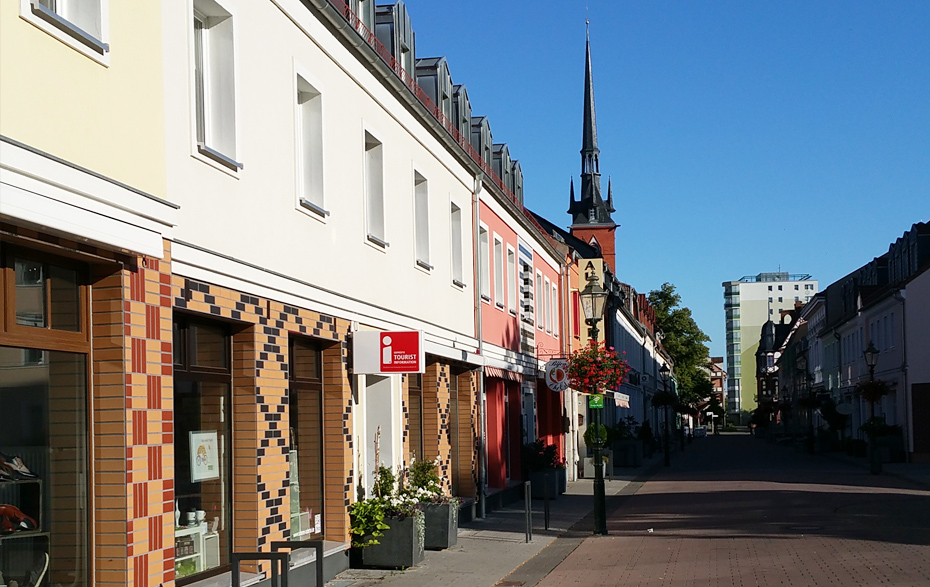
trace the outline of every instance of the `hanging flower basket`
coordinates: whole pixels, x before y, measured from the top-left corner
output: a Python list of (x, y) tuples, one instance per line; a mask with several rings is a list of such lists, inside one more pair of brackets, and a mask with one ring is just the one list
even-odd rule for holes
[(856, 387), (856, 394), (861, 397), (870, 404), (879, 403), (883, 397), (892, 391), (887, 384), (881, 380), (859, 382)]
[(600, 393), (615, 390), (621, 386), (630, 368), (626, 361), (611, 347), (607, 347), (600, 342), (592, 341), (589, 345), (576, 351), (569, 357), (568, 372), (571, 387), (580, 391), (592, 393)]

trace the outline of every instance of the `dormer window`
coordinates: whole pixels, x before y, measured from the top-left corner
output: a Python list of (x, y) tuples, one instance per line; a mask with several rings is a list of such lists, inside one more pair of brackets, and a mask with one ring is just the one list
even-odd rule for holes
[(594, 222), (596, 219), (596, 211), (594, 208), (590, 208), (588, 212), (588, 218), (589, 222)]

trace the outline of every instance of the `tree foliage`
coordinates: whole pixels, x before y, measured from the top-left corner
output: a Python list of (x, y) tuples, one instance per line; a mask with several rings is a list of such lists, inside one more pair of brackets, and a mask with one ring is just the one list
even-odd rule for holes
[(674, 362), (675, 374), (679, 384), (679, 392), (682, 402), (693, 405), (712, 394), (711, 382), (701, 368), (709, 363), (709, 350), (705, 343), (710, 341), (709, 337), (698, 327), (689, 308), (680, 306), (681, 298), (674, 285), (666, 282), (657, 290), (651, 291), (647, 296), (656, 314), (656, 326), (664, 335), (662, 343)]

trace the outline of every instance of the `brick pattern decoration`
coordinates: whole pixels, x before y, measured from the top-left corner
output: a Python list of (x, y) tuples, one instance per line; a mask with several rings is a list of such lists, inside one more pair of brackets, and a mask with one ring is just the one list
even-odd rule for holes
[(271, 541), (287, 539), (290, 535), (290, 494), (288, 387), (288, 334), (294, 333), (332, 342), (323, 350), (324, 442), (324, 539), (344, 542), (349, 540), (347, 507), (354, 490), (351, 387), (348, 372), (347, 340), (350, 323), (329, 316), (210, 284), (202, 283), (175, 275), (172, 279), (175, 309), (239, 322), (243, 326), (233, 333), (233, 423), (234, 550), (269, 550)]
[(437, 462), (443, 493), (450, 496), (452, 490), (450, 468), (452, 457), (451, 439), (449, 435), (450, 392), (449, 387), (450, 365), (438, 361), (427, 364), (422, 378), (423, 392), (423, 412), (424, 450), (426, 458)]
[(453, 469), (451, 477), (453, 495), (473, 498), (477, 496), (478, 473), (477, 469), (479, 442), (479, 419), (477, 398), (478, 386), (478, 374), (474, 371), (468, 371), (457, 376), (458, 391), (456, 397), (450, 398), (450, 402), (456, 402), (458, 418), (452, 419), (450, 433), (457, 436), (459, 449), (458, 462), (452, 461), (450, 465)]
[(170, 277), (170, 251), (166, 243), (163, 259), (141, 258), (117, 271), (100, 266), (94, 270), (92, 311), (93, 379), (93, 415), (95, 427), (94, 467), (95, 471), (95, 584), (121, 586), (173, 585), (174, 575), (173, 394), (172, 371), (172, 323)]
[[(428, 363), (422, 378), (423, 394), (424, 448), (427, 459), (438, 459), (439, 473), (442, 479), (442, 489), (445, 494), (463, 497), (475, 497), (477, 484), (477, 458), (479, 442), (477, 394), (478, 379), (476, 372), (470, 371), (455, 375), (452, 365), (439, 361)], [(459, 450), (457, 462), (453, 450), (453, 435), (458, 444)], [(456, 378), (455, 386), (450, 385), (452, 376)], [(409, 446), (405, 446), (405, 454), (409, 454)], [(458, 419), (452, 416), (455, 408)], [(406, 399), (407, 386), (405, 382), (404, 390)], [(453, 390), (457, 386), (457, 391), (453, 398)]]
[(403, 481), (406, 485), (408, 481), (407, 475), (407, 471), (414, 458), (412, 451), (410, 432), (409, 416), (410, 396), (410, 375), (404, 374), (401, 378), (401, 412), (403, 421), (402, 432), (402, 450), (403, 460), (401, 473), (403, 476)]

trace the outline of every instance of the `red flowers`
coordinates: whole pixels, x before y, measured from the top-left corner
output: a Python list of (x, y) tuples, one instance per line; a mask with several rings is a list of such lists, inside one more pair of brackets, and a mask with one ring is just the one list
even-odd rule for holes
[(622, 384), (627, 373), (630, 369), (629, 365), (614, 351), (613, 347), (606, 348), (602, 343), (592, 341), (590, 345), (573, 353), (569, 358), (568, 373), (570, 380), (570, 385), (577, 390), (590, 393), (599, 393), (616, 390)]

